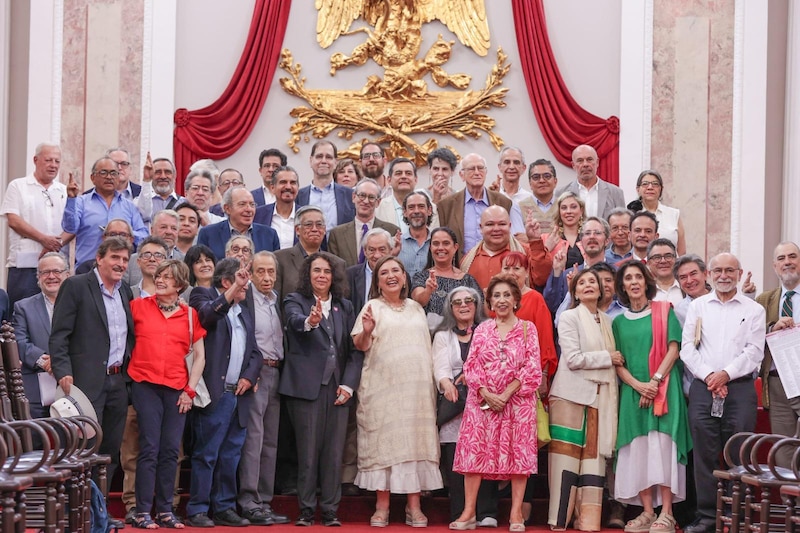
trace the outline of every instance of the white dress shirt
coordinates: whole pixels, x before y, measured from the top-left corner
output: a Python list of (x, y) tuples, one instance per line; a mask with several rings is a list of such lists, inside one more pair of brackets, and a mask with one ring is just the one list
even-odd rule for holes
[(599, 177), (594, 185), (589, 188), (584, 187), (579, 180), (577, 184), (580, 198), (585, 202), (585, 209), (587, 217), (598, 216), (598, 191)]

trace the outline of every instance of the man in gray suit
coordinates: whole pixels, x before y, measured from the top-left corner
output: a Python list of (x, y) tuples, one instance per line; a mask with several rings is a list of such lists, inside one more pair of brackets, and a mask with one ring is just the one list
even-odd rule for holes
[(375, 211), (380, 199), (381, 189), (377, 182), (370, 178), (364, 178), (355, 185), (353, 195), (353, 200), (356, 211), (355, 220), (337, 226), (331, 230), (328, 242), (328, 251), (343, 259), (348, 267), (364, 262), (365, 258), (360, 246), (362, 239), (366, 233), (375, 228), (386, 229), (393, 237), (400, 229), (395, 225), (375, 217)]
[(624, 194), (620, 188), (599, 178), (597, 174), (599, 163), (599, 158), (595, 149), (588, 145), (580, 145), (574, 149), (572, 156), (572, 166), (576, 173), (577, 180), (558, 191), (557, 196), (567, 191), (575, 192), (585, 203), (587, 216), (595, 216), (607, 220), (608, 216), (612, 210), (618, 207), (625, 207)]
[[(172, 259), (183, 260), (185, 254), (176, 247), (178, 237), (178, 233), (180, 218), (177, 212), (171, 209), (165, 209), (157, 213), (153, 218), (151, 226), (151, 235), (163, 239), (168, 247), (167, 259)], [(133, 254), (130, 259), (130, 263), (123, 280), (132, 287), (138, 284), (142, 279), (142, 273), (137, 260), (139, 255)]]
[[(29, 400), (31, 414), (35, 419), (49, 416), (46, 407), (42, 402), (40, 374), (48, 373), (52, 376), (50, 355), (48, 346), (51, 329), (52, 312), (58, 292), (63, 282), (69, 275), (69, 268), (66, 258), (58, 252), (47, 252), (38, 262), (37, 274), (38, 284), (42, 292), (16, 302), (14, 306), (13, 322), (22, 366), (22, 375), (25, 392)], [(51, 397), (55, 391), (55, 381), (52, 377), (52, 389), (48, 392)]]

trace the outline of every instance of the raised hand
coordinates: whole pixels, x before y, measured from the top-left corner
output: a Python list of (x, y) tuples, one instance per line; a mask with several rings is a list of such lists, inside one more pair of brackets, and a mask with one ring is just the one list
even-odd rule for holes
[(438, 286), (435, 273), (433, 268), (429, 272), (429, 276), (426, 281), (425, 285), (425, 289), (432, 293), (436, 291)]
[(319, 298), (315, 297), (316, 302), (314, 306), (312, 306), (308, 319), (309, 325), (316, 327), (320, 322), (323, 316), (322, 311), (322, 304)]
[(74, 198), (78, 195), (79, 191), (79, 187), (76, 181), (75, 182), (74, 176), (71, 171), (68, 175), (67, 193), (69, 198)]
[(562, 272), (566, 269), (566, 264), (567, 256), (566, 251), (563, 249), (553, 255), (553, 276), (560, 276)]
[(153, 174), (153, 161), (150, 153), (148, 150), (145, 163), (143, 169), (142, 176), (143, 182), (151, 182)]
[(532, 211), (527, 214), (525, 225), (526, 235), (530, 242), (540, 239), (542, 234), (540, 222), (535, 218)]
[(500, 190), (501, 183), (502, 179), (502, 175), (497, 175), (495, 180), (491, 183), (488, 188), (490, 191), (494, 191), (496, 192)]
[(372, 311), (371, 304), (368, 304), (366, 309), (363, 314), (362, 319), (363, 330), (366, 334), (370, 335), (374, 330), (376, 324), (373, 316)]
[(752, 272), (748, 271), (745, 279), (742, 285), (742, 292), (745, 294), (755, 294), (757, 288), (754, 282), (751, 281), (752, 276)]

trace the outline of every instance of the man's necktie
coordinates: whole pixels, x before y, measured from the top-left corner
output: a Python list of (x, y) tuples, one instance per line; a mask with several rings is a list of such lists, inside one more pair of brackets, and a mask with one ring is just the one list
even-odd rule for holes
[(364, 236), (369, 230), (368, 224), (364, 223), (362, 227), (361, 239), (360, 239), (358, 244), (360, 249), (358, 262), (359, 264), (364, 263), (365, 259), (364, 249), (361, 245)]
[(793, 317), (793, 307), (792, 298), (795, 293), (796, 292), (792, 290), (788, 290), (790, 291), (786, 291), (784, 300), (781, 309), (781, 316), (789, 317)]

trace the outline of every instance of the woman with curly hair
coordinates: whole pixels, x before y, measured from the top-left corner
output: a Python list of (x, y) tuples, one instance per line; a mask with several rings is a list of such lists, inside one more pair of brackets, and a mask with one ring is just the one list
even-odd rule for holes
[(575, 192), (567, 191), (559, 196), (554, 207), (554, 232), (542, 235), (546, 250), (554, 256), (561, 251), (565, 251), (567, 255), (567, 265), (580, 264), (584, 262), (582, 247), (580, 243), (580, 234), (582, 225), (587, 216), (585, 208), (585, 203)]

